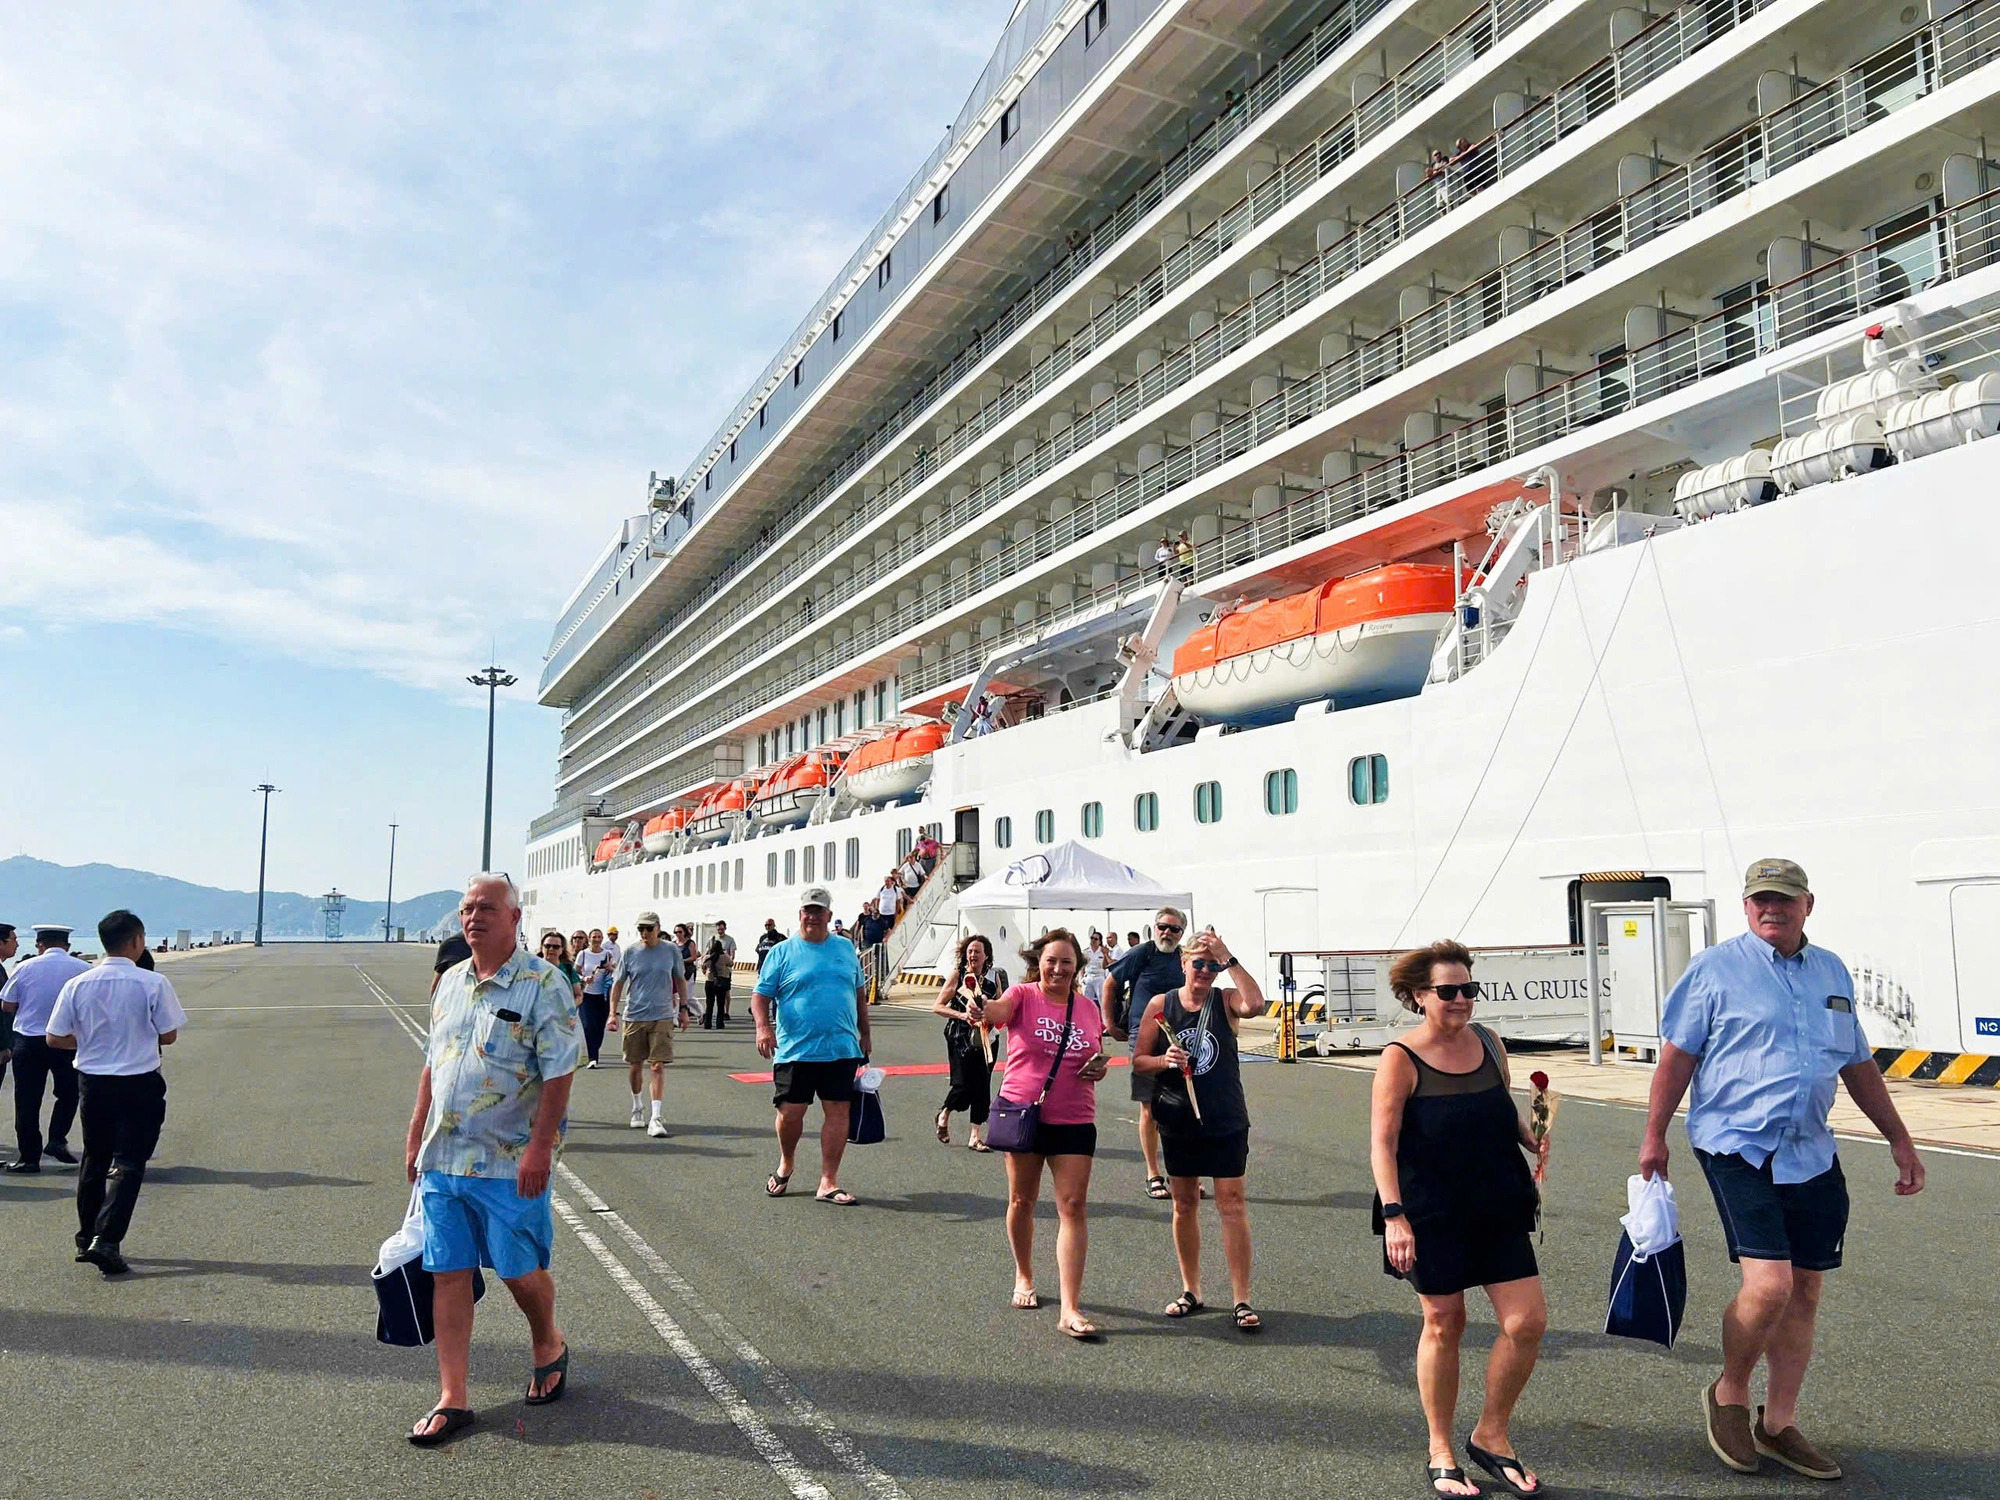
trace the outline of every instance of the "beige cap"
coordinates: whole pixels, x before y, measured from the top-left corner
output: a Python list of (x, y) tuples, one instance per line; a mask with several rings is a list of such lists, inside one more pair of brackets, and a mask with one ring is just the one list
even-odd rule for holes
[(800, 897), (801, 908), (816, 906), (831, 911), (833, 903), (830, 891), (822, 886), (806, 887)]
[(1772, 893), (1798, 897), (1810, 894), (1806, 873), (1799, 864), (1783, 859), (1761, 859), (1752, 863), (1746, 872), (1743, 894), (1745, 898), (1761, 893)]
[(636, 916), (635, 927), (642, 929), (649, 927), (659, 928), (661, 924), (658, 914), (652, 911), (643, 911)]

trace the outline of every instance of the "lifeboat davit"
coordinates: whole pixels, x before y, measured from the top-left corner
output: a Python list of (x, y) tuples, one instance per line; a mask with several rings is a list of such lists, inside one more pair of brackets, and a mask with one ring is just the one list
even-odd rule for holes
[(674, 839), (686, 825), (689, 817), (689, 809), (676, 807), (649, 819), (644, 826), (642, 837), (642, 848), (647, 855), (658, 856), (668, 852)]
[(816, 749), (791, 758), (784, 762), (762, 783), (752, 801), (751, 809), (759, 827), (781, 829), (800, 826), (806, 823), (839, 768), (839, 757)]
[(735, 780), (705, 797), (688, 818), (684, 829), (693, 847), (703, 847), (724, 840), (735, 831), (757, 788), (757, 779), (748, 777)]
[(941, 723), (922, 723), (860, 745), (848, 758), (842, 780), (855, 801), (870, 805), (879, 805), (915, 794), (930, 778), (934, 752), (946, 742), (947, 730)]
[(1300, 704), (1331, 699), (1341, 708), (1415, 694), (1422, 688), (1438, 634), (1450, 625), (1455, 605), (1452, 569), (1442, 566), (1398, 563), (1383, 566), (1297, 594), (1248, 605), (1196, 630), (1174, 653), (1172, 684), (1180, 704), (1206, 720), (1243, 725), (1270, 723), (1285, 718)]

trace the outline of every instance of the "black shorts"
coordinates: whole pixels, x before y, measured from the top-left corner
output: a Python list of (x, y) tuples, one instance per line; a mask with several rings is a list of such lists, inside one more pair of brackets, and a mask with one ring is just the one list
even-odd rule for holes
[(1248, 1129), (1224, 1135), (1161, 1136), (1166, 1176), (1184, 1178), (1240, 1178), (1245, 1175), (1247, 1163), (1248, 1133)]
[[(1149, 1106), (1153, 1103), (1158, 1085), (1158, 1073), (1143, 1073), (1132, 1066), (1130, 1070), (1130, 1097), (1133, 1102)], [(1135, 1046), (1133, 1056), (1141, 1055)]]
[(1823, 1272), (1840, 1267), (1850, 1198), (1837, 1157), (1828, 1170), (1800, 1184), (1776, 1184), (1769, 1160), (1759, 1169), (1737, 1154), (1710, 1155), (1698, 1149), (1694, 1152), (1704, 1171), (1724, 1227), (1730, 1259), (1788, 1260), (1799, 1269)]
[(1094, 1157), (1097, 1133), (1095, 1123), (1061, 1124), (1038, 1121), (1036, 1134), (1032, 1147), (1025, 1154), (1033, 1154), (1045, 1157), (1076, 1156)]
[(850, 1102), (854, 1096), (856, 1072), (864, 1065), (861, 1057), (837, 1060), (819, 1061), (804, 1060), (773, 1066), (774, 1105), (798, 1104), (809, 1105), (815, 1097), (827, 1104)]
[(1416, 1259), (1408, 1275), (1395, 1271), (1384, 1250), (1383, 1269), (1390, 1276), (1406, 1280), (1422, 1295), (1441, 1296), (1538, 1276), (1538, 1265), (1530, 1235), (1524, 1230), (1489, 1232), (1446, 1223), (1427, 1226), (1414, 1226)]

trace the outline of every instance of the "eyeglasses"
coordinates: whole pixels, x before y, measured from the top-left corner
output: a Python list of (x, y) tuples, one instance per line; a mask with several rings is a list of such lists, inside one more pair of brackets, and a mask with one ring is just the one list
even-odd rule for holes
[(1165, 923), (1160, 923), (1155, 926), (1156, 932), (1164, 934), (1179, 935), (1185, 930), (1181, 925)]
[(1455, 1001), (1461, 996), (1470, 1001), (1480, 998), (1482, 991), (1480, 981), (1470, 981), (1462, 984), (1445, 983), (1427, 987), (1429, 991), (1448, 1003)]
[(655, 932), (659, 930), (657, 927), (647, 924), (642, 924), (637, 927), (637, 932), (644, 933)]
[(559, 949), (564, 945), (560, 939), (550, 939), (543, 942), (541, 946), (545, 949), (554, 948)]
[(1228, 968), (1227, 964), (1205, 959), (1196, 959), (1191, 961), (1189, 966), (1195, 973), (1220, 974)]

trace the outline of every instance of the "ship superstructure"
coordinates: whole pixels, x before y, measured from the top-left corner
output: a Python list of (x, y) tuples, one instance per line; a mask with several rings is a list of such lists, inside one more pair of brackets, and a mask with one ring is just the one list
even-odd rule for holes
[[(1866, 0), (1707, 0), (1655, 11), (1589, 0), (1461, 1), (1023, 0), (955, 125), (693, 464), (649, 493), (564, 609), (539, 687), (565, 713), (554, 806), (529, 831), (530, 920), (566, 927), (658, 903), (753, 930), (815, 882), (855, 909), (924, 831), (950, 846), (957, 876), (1075, 837), (1196, 893), (1199, 913), (1262, 954), (1390, 946), (1447, 931), (1494, 945), (1575, 942), (1580, 900), (1660, 890), (1728, 905), (1742, 862), (1772, 851), (1802, 860), (1829, 892), (1815, 930), (1865, 972), (1871, 1037), (1966, 1048), (1999, 1010), (1951, 935), (2000, 900), (2000, 827), (1974, 746), (1991, 737), (1996, 625), (1971, 569), (2000, 537), (1978, 476), (1993, 469), (2000, 260), (2000, 0), (1928, 8)], [(924, 893), (948, 928), (951, 887)]]

